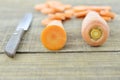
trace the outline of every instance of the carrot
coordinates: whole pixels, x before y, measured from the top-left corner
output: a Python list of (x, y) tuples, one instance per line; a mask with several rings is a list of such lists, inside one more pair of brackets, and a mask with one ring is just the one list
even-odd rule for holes
[(42, 10), (41, 8), (41, 13), (46, 14), (51, 14), (55, 12), (54, 9), (50, 8), (43, 8)]
[(115, 17), (115, 13), (105, 10), (102, 10), (100, 13), (101, 16), (111, 17), (113, 19)]
[(48, 1), (47, 4), (49, 7), (53, 9), (57, 12), (63, 12), (65, 8), (64, 8), (63, 4), (57, 1)]
[(67, 4), (65, 5), (64, 6), (65, 10), (67, 10), (72, 8), (72, 5)]
[(46, 18), (41, 21), (41, 22), (43, 26), (47, 26), (52, 20), (50, 18)]
[(106, 10), (110, 11), (111, 9), (111, 7), (109, 6), (87, 6), (88, 10), (92, 10), (98, 12), (100, 12), (102, 10)]
[(41, 11), (43, 9), (49, 7), (45, 4), (39, 4), (34, 7), (36, 11)]
[(73, 7), (74, 12), (79, 12), (88, 10), (87, 9), (87, 7), (85, 6), (77, 6)]
[(103, 19), (107, 21), (111, 21), (112, 20), (111, 17), (102, 16)]
[(47, 49), (52, 50), (58, 50), (64, 47), (65, 44), (67, 39), (67, 36), (64, 28), (62, 22), (58, 20), (55, 20), (51, 22), (46, 26), (48, 27), (44, 27), (46, 28), (42, 31), (41, 36), (41, 41), (42, 43)]
[(55, 20), (65, 20), (65, 14), (63, 13), (57, 13), (55, 14), (49, 14), (49, 18)]
[(99, 15), (99, 14), (93, 11), (90, 11), (85, 18), (82, 23), (82, 27), (81, 31), (83, 39), (90, 45), (93, 46), (99, 46), (103, 44), (107, 39), (109, 35), (109, 27), (104, 19), (100, 16)]
[(74, 13), (74, 16), (78, 18), (82, 18), (86, 16), (88, 12), (87, 10), (83, 11)]
[(69, 19), (69, 18), (73, 18), (72, 17), (74, 13), (75, 12), (71, 9), (67, 9), (69, 10), (64, 11), (65, 17)]

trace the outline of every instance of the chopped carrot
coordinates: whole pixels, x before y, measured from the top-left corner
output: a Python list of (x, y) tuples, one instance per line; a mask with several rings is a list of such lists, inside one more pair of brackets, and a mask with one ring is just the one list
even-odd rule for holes
[(101, 16), (111, 17), (113, 19), (115, 17), (115, 13), (107, 11), (108, 10), (102, 10), (100, 13)]
[(87, 9), (87, 7), (85, 6), (77, 6), (73, 7), (74, 12), (79, 12), (88, 10)]
[(65, 16), (65, 17), (69, 19), (70, 17), (71, 19), (74, 13), (73, 9), (69, 9), (64, 12)]
[(85, 18), (82, 23), (82, 27), (81, 31), (83, 39), (90, 45), (93, 46), (99, 46), (103, 44), (107, 39), (109, 35), (109, 27), (106, 22), (97, 12), (91, 11), (90, 11)]
[(41, 22), (43, 26), (47, 26), (52, 20), (48, 18), (46, 18), (41, 21)]
[(89, 11), (85, 10), (87, 11), (83, 11), (74, 13), (74, 16), (78, 18), (82, 18), (86, 16)]
[(42, 43), (47, 49), (52, 50), (58, 50), (64, 47), (65, 43), (66, 43), (67, 37), (66, 32), (61, 21), (57, 20), (55, 20), (51, 22), (46, 26), (48, 27), (44, 27), (46, 28), (42, 31), (41, 35), (41, 39)]
[(63, 4), (57, 1), (48, 1), (47, 4), (50, 8), (54, 9), (56, 12), (60, 12), (64, 11), (65, 8), (64, 8)]
[(49, 7), (45, 4), (39, 4), (35, 6), (35, 10), (37, 11), (41, 11), (43, 9)]
[(63, 13), (57, 13), (55, 14), (49, 14), (49, 18), (55, 20), (65, 20), (65, 14)]
[(111, 7), (109, 6), (87, 6), (88, 8), (88, 10), (92, 10), (98, 12), (100, 12), (102, 10), (109, 10), (107, 11), (111, 10)]
[(103, 19), (107, 21), (111, 21), (112, 20), (111, 17), (102, 16)]
[(46, 14), (50, 14), (55, 12), (54, 9), (48, 8), (43, 8), (42, 10), (41, 8), (41, 13)]
[(67, 10), (72, 8), (72, 5), (67, 4), (65, 5), (64, 6), (65, 10)]

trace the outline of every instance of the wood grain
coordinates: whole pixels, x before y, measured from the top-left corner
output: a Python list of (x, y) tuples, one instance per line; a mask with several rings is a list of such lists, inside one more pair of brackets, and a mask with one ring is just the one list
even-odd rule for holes
[(95, 53), (68, 53), (70, 54), (64, 53), (55, 53), (57, 54), (49, 53), (45, 53), (41, 54), (37, 53), (23, 54), (17, 54), (15, 58), (13, 59), (7, 57), (6, 55), (2, 54), (0, 56), (0, 80), (4, 79), (5, 80), (62, 80), (84, 80), (119, 80), (120, 78), (120, 54), (119, 52), (115, 53), (111, 52), (106, 52), (106, 54), (104, 53), (99, 52)]

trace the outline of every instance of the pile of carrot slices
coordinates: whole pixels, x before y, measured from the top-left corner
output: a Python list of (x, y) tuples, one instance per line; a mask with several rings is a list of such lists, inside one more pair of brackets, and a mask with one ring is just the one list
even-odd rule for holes
[(35, 10), (40, 12), (44, 14), (47, 14), (48, 16), (47, 18), (43, 19), (41, 23), (45, 26), (50, 22), (54, 20), (60, 20), (62, 21), (70, 19), (73, 17), (80, 18), (85, 18), (85, 17), (88, 13), (90, 11), (94, 11), (98, 13), (103, 19), (107, 21), (112, 21), (110, 20), (114, 19), (115, 15), (116, 14), (111, 11), (111, 7), (109, 6), (81, 6), (83, 5), (79, 6), (73, 6), (69, 4), (64, 4), (58, 1), (47, 1), (46, 3), (42, 4), (38, 4), (35, 6)]

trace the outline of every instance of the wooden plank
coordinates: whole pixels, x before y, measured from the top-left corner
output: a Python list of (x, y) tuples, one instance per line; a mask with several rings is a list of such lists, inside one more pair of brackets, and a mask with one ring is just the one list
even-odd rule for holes
[(17, 56), (13, 59), (9, 58), (5, 55), (4, 54), (0, 54), (0, 80), (119, 80), (120, 78), (120, 52), (116, 53), (110, 52), (106, 53), (102, 52), (96, 53), (68, 53), (70, 54), (62, 53), (55, 53), (57, 54), (51, 53), (41, 53), (21, 54), (20, 53), (16, 55)]
[[(41, 43), (39, 38), (40, 36), (40, 34), (44, 27), (40, 24), (41, 20), (46, 16), (35, 11), (33, 8), (35, 4), (45, 2), (44, 0), (35, 0), (37, 1), (29, 0), (13, 0), (12, 2), (8, 0), (3, 1), (1, 0), (0, 1), (0, 6), (1, 4), (0, 11), (0, 25), (1, 23), (0, 30), (0, 52), (4, 52), (4, 48), (8, 40), (14, 31), (16, 26), (17, 26), (23, 16), (26, 12), (32, 12), (34, 16), (33, 22), (29, 30), (24, 36), (21, 43), (20, 44), (18, 51), (19, 52), (49, 52)], [(110, 36), (108, 40), (103, 46), (99, 47), (91, 47), (84, 42), (81, 36), (80, 29), (81, 31), (81, 24), (82, 20), (77, 19), (73, 19), (64, 23), (64, 26), (67, 32), (68, 36), (68, 40), (66, 46), (61, 50), (58, 52), (67, 52), (84, 51), (120, 51), (120, 35), (117, 34), (120, 34), (119, 28), (120, 24), (119, 25), (120, 17), (119, 15), (118, 15), (115, 20), (108, 23), (110, 26), (111, 31)], [(78, 5), (82, 4), (87, 5), (93, 5), (91, 4), (98, 5), (109, 5), (113, 7), (113, 11), (114, 11), (118, 13), (117, 11), (119, 11), (119, 7), (118, 6), (116, 10), (116, 7), (120, 1), (118, 0), (110, 1), (112, 0), (104, 1), (98, 0), (90, 2), (89, 0), (79, 1), (80, 0), (73, 1), (75, 0), (68, 1), (70, 0), (60, 0), (61, 2), (74, 5)], [(113, 3), (116, 5), (115, 7), (113, 4)]]

